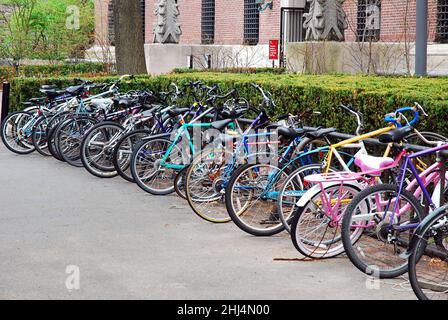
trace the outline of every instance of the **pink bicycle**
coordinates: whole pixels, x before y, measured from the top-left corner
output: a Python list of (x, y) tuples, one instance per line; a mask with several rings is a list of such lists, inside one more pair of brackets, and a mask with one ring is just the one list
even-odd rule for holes
[[(320, 259), (334, 257), (344, 252), (341, 227), (342, 221), (354, 199), (359, 194), (370, 187), (383, 186), (380, 177), (383, 172), (398, 167), (402, 159), (409, 156), (408, 150), (402, 149), (395, 159), (387, 157), (377, 157), (361, 154), (355, 156), (355, 163), (361, 172), (334, 172), (312, 175), (305, 178), (306, 182), (315, 185), (308, 192), (309, 196), (304, 195), (298, 202), (295, 215), (291, 227), (291, 235), (294, 246), (302, 254), (307, 257)], [(436, 169), (439, 165), (436, 163), (420, 174), (418, 179), (414, 179), (407, 187), (409, 192), (414, 191), (413, 200), (420, 199), (424, 191), (420, 186), (419, 179), (425, 182), (421, 186), (439, 185), (439, 175)], [(401, 141), (415, 129), (409, 127), (398, 129), (391, 134), (386, 133), (383, 137), (383, 142), (390, 142)], [(363, 234), (364, 229), (358, 228), (350, 236), (351, 242), (356, 243)], [(410, 211), (411, 206), (417, 207), (416, 211), (421, 208), (421, 203), (417, 200), (412, 202), (408, 201), (406, 206), (401, 207), (405, 211)], [(386, 136), (394, 136), (393, 141), (384, 140)], [(422, 136), (420, 138), (427, 143), (433, 143)]]

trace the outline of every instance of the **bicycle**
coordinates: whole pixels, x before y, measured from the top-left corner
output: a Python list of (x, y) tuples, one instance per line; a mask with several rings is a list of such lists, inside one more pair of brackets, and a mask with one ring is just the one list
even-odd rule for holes
[[(430, 209), (434, 210), (442, 205), (440, 195), (446, 184), (441, 175), (441, 168), (445, 165), (440, 156), (440, 152), (448, 148), (447, 142), (429, 141), (424, 137), (419, 137), (428, 144), (438, 146), (419, 152), (411, 153), (403, 146), (397, 144), (403, 141), (410, 132), (414, 131), (413, 127), (408, 127), (395, 130), (378, 138), (384, 143), (396, 143), (395, 148), (401, 151), (399, 157), (403, 159), (403, 163), (401, 167), (395, 184), (380, 184), (369, 187), (358, 194), (351, 202), (343, 215), (341, 231), (342, 242), (346, 253), (352, 263), (362, 272), (381, 278), (394, 278), (403, 274), (408, 271), (408, 261), (403, 257), (415, 230), (420, 224), (425, 215), (423, 204), (425, 200)], [(437, 153), (437, 161), (420, 174), (412, 160), (422, 156)], [(406, 174), (410, 170), (415, 180), (406, 186)], [(389, 167), (379, 168), (379, 172), (390, 169)], [(434, 191), (431, 196), (431, 187)]]
[[(277, 153), (275, 145), (280, 145), (281, 141), (276, 136), (274, 132), (259, 132), (263, 128), (272, 129), (277, 128), (279, 137), (283, 140), (284, 150), (279, 151), (281, 161), (287, 161), (296, 151), (300, 138), (306, 130), (294, 128), (298, 123), (313, 113), (310, 109), (298, 116), (290, 115), (279, 116), (279, 120), (285, 123), (271, 123), (265, 109), (275, 105), (271, 95), (256, 84), (251, 85), (263, 95), (263, 100), (260, 109), (250, 108), (257, 116), (244, 131), (239, 127), (239, 133), (233, 130), (221, 135), (210, 147), (206, 149), (194, 159), (185, 174), (185, 180), (186, 198), (191, 208), (198, 216), (207, 221), (217, 223), (224, 223), (230, 221), (225, 204), (225, 191), (233, 173), (240, 166), (253, 161), (260, 157), (269, 157)], [(262, 146), (271, 150), (253, 150)], [(281, 126), (287, 124), (291, 127)]]
[[(172, 139), (168, 139), (170, 134), (157, 135), (148, 138), (141, 142), (134, 150), (131, 161), (131, 170), (133, 178), (141, 189), (154, 195), (166, 195), (174, 192), (173, 181), (177, 172), (183, 169), (191, 160), (196, 153), (197, 148), (188, 129), (197, 129), (212, 128), (221, 130), (234, 121), (231, 119), (206, 123), (200, 122), (215, 112), (216, 115), (221, 112), (220, 108), (213, 106), (204, 111), (199, 115), (193, 118), (190, 122), (186, 123), (182, 115), (186, 109), (175, 109), (171, 110), (172, 117), (178, 118), (181, 126), (177, 131)], [(207, 98), (208, 102), (227, 99), (235, 94), (235, 89), (221, 96), (212, 93), (218, 88), (216, 86), (208, 89)]]
[(445, 205), (432, 213), (425, 218), (415, 232), (410, 245), (408, 264), (409, 264), (409, 278), (413, 291), (420, 300), (448, 300), (448, 206)]
[[(226, 191), (226, 205), (228, 213), (236, 225), (245, 232), (257, 236), (271, 236), (282, 232), (289, 223), (292, 213), (279, 212), (278, 202), (281, 195), (279, 191), (291, 175), (298, 176), (303, 173), (322, 169), (322, 163), (331, 153), (335, 152), (336, 148), (331, 148), (332, 144), (329, 139), (329, 135), (335, 132), (334, 128), (309, 130), (301, 134), (300, 142), (296, 148), (298, 154), (288, 159), (280, 161), (278, 165), (259, 163), (244, 165), (234, 172), (228, 184)], [(353, 162), (353, 155), (336, 151), (337, 157), (342, 167), (349, 168)], [(355, 115), (358, 122), (358, 132), (363, 127), (362, 115), (346, 106), (342, 106), (343, 109)], [(345, 143), (352, 148), (364, 148), (363, 144), (352, 145), (356, 140)], [(294, 204), (303, 193), (302, 188), (299, 193), (294, 195)], [(374, 135), (389, 131), (388, 127), (371, 134)], [(282, 218), (283, 214), (288, 216)]]

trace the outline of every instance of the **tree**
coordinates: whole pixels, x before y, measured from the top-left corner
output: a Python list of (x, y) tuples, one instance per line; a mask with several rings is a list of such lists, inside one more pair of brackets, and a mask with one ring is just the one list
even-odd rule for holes
[(12, 11), (10, 16), (8, 17), (5, 12), (0, 12), (4, 21), (5, 27), (2, 31), (0, 38), (1, 40), (1, 45), (0, 50), (3, 57), (11, 58), (15, 64), (19, 64), (21, 59), (25, 58), (31, 51), (32, 35), (33, 16), (37, 0), (5, 0), (0, 2), (2, 4), (11, 7)]
[(93, 41), (94, 19), (94, 9), (92, 0), (49, 0), (45, 1), (29, 0), (0, 0), (0, 4), (6, 5), (12, 13), (0, 12), (0, 17), (4, 22), (4, 27), (0, 35), (0, 52), (2, 57), (11, 59), (18, 65), (23, 58), (52, 60), (61, 60), (69, 58), (83, 58), (85, 50)]
[(113, 0), (114, 27), (115, 33), (115, 45), (117, 69), (119, 74), (147, 74), (144, 50), (144, 43), (142, 25), (141, 9), (139, 0)]
[(52, 60), (59, 60), (69, 58), (84, 58), (84, 52), (93, 41), (94, 19), (94, 10), (93, 1), (89, 0), (49, 0), (47, 1), (39, 1), (36, 5), (33, 30), (35, 39), (33, 45), (33, 58)]

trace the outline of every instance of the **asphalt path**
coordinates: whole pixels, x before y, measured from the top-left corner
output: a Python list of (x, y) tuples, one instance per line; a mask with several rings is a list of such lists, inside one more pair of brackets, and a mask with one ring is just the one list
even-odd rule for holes
[(215, 225), (204, 222), (194, 215), (185, 202), (175, 196), (157, 197), (146, 194), (136, 186), (117, 178), (106, 180), (95, 178), (82, 168), (75, 168), (51, 158), (44, 158), (37, 154), (25, 156), (14, 155), (0, 144), (0, 299), (393, 299), (416, 299), (405, 279), (373, 282), (353, 267), (346, 257), (322, 261), (277, 261), (277, 259), (291, 259), (300, 258), (286, 234), (268, 238), (256, 238), (245, 234), (232, 224)]

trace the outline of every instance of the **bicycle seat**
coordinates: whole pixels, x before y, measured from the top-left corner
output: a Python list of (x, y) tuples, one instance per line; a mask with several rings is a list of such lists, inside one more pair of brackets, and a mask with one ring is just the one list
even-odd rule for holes
[(287, 139), (294, 139), (301, 136), (305, 133), (306, 130), (304, 129), (299, 129), (283, 127), (279, 127), (277, 133), (278, 131), (278, 135), (283, 137)]
[(362, 172), (369, 172), (369, 175), (374, 176), (380, 176), (383, 169), (390, 167), (394, 163), (394, 159), (387, 157), (376, 157), (364, 154), (360, 154), (355, 156), (355, 164), (360, 168)]
[(82, 85), (78, 86), (71, 86), (66, 88), (65, 91), (71, 94), (75, 95), (80, 93), (84, 88), (84, 86)]
[(160, 110), (160, 106), (147, 105), (143, 105), (143, 111), (141, 112), (142, 116), (147, 117), (153, 117), (155, 113), (156, 113), (159, 108)]
[(137, 102), (137, 100), (129, 98), (123, 98), (114, 100), (118, 105), (118, 106), (126, 108), (130, 107), (136, 104)]
[(108, 110), (113, 103), (113, 100), (109, 99), (93, 99), (90, 104), (86, 106), (86, 110), (90, 112), (94, 110)]
[(234, 109), (231, 110), (223, 110), (221, 113), (222, 118), (227, 119), (237, 119), (243, 115), (248, 111), (244, 109), (238, 109), (240, 110)]
[(169, 109), (168, 114), (172, 117), (174, 117), (185, 113), (190, 111), (190, 108), (174, 108), (170, 110)]
[(55, 85), (43, 85), (39, 88), (42, 90), (59, 90), (57, 86)]
[(50, 99), (53, 99), (65, 93), (65, 92), (61, 90), (51, 89), (40, 89), (39, 91), (43, 94)]
[(381, 134), (378, 138), (381, 143), (398, 143), (404, 140), (405, 136), (406, 137), (414, 131), (413, 127), (409, 126), (406, 127), (398, 128), (383, 134)]
[(225, 119), (227, 120), (223, 120), (214, 122), (211, 123), (211, 127), (215, 129), (220, 131), (222, 130), (230, 124), (233, 120), (231, 119)]
[(317, 139), (325, 137), (332, 133), (336, 132), (338, 130), (335, 128), (327, 128), (325, 129), (321, 129), (314, 131), (312, 131), (305, 133), (306, 137), (313, 139)]
[(44, 98), (32, 98), (27, 101), (34, 104), (39, 104), (44, 103), (46, 99)]
[(142, 112), (141, 111), (141, 116), (146, 118), (147, 117), (153, 117), (154, 115), (154, 110), (146, 110)]

